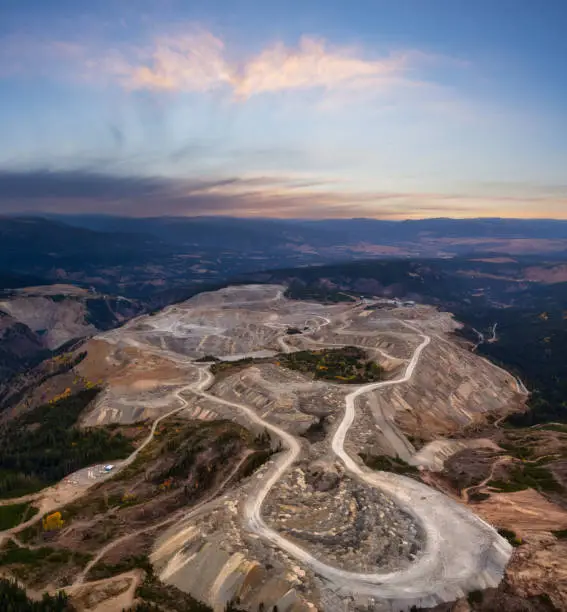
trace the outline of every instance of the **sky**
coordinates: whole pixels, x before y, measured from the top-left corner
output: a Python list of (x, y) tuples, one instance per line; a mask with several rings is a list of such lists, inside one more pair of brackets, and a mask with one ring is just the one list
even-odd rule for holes
[(98, 213), (133, 216), (194, 215), (331, 218), (520, 217), (567, 218), (567, 1), (559, 0), (239, 0), (0, 0), (0, 213)]

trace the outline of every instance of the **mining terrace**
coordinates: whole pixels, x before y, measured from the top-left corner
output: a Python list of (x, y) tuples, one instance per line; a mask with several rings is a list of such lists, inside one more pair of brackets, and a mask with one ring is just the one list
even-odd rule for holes
[(440, 471), (452, 454), (487, 443), (458, 436), (463, 429), (509, 413), (524, 399), (525, 389), (513, 376), (467, 349), (454, 334), (459, 325), (450, 314), (429, 306), (370, 299), (328, 305), (286, 299), (283, 285), (245, 285), (208, 292), (154, 314), (135, 318), (120, 328), (97, 335), (88, 342), (88, 355), (75, 369), (84, 378), (104, 381), (104, 390), (81, 420), (83, 425), (147, 423), (148, 436), (127, 459), (117, 462), (110, 473), (102, 466), (92, 466), (33, 496), (45, 513), (81, 497), (92, 485), (111, 478), (139, 459), (167, 419), (208, 422), (230, 420), (268, 441), (268, 460), (235, 485), (231, 479), (247, 456), (234, 460), (234, 469), (217, 488), (218, 493), (139, 530), (119, 537), (102, 547), (70, 586), (72, 594), (88, 588), (88, 571), (131, 535), (154, 533), (150, 561), (159, 578), (222, 612), (231, 600), (247, 611), (277, 608), (280, 612), (365, 610), (400, 612), (456, 600), (471, 592), (499, 585), (512, 552), (511, 545), (463, 503), (425, 484), (419, 474)]
[[(173, 413), (193, 419), (231, 419), (253, 431), (270, 436), (274, 455), (255, 474), (197, 512), (189, 510), (157, 538), (150, 559), (161, 579), (222, 610), (230, 600), (249, 610), (276, 605), (278, 610), (343, 609), (408, 610), (454, 600), (472, 591), (496, 586), (502, 578), (512, 547), (489, 525), (463, 505), (422, 483), (415, 475), (421, 469), (438, 469), (445, 459), (468, 443), (451, 439), (451, 433), (494, 414), (505, 414), (524, 391), (511, 375), (462, 347), (451, 335), (458, 326), (451, 315), (423, 305), (398, 306), (377, 299), (326, 305), (285, 299), (283, 286), (249, 284), (202, 294), (150, 316), (138, 317), (119, 329), (96, 336), (109, 367), (121, 368), (127, 355), (128, 369), (114, 378), (86, 418), (86, 424), (135, 422), (141, 418), (162, 419)], [(360, 347), (381, 369), (380, 381), (345, 384), (286, 367), (286, 357), (301, 352), (346, 347)], [(362, 456), (397, 457), (407, 468), (406, 475), (366, 467)], [(156, 363), (160, 376), (131, 376), (147, 359)]]

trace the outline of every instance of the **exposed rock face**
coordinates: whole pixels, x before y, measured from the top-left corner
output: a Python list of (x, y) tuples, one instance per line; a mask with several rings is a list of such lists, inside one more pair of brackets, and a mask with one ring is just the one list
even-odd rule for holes
[(297, 467), (275, 486), (266, 503), (264, 513), (269, 524), (290, 536), (304, 547), (316, 553), (317, 557), (343, 569), (372, 573), (378, 569), (385, 571), (398, 569), (406, 565), (416, 557), (423, 544), (419, 526), (412, 518), (395, 505), (391, 499), (376, 490), (361, 486), (348, 477), (340, 478), (335, 472), (328, 473), (331, 478), (323, 480), (334, 484), (331, 496), (327, 491), (315, 488), (302, 468)]
[(525, 544), (516, 551), (507, 570), (506, 577), (508, 583), (520, 597), (531, 597), (546, 594), (551, 600), (558, 610), (567, 610), (567, 541), (559, 540), (547, 533), (532, 533), (527, 539)]
[(302, 433), (322, 416), (334, 414), (342, 408), (344, 397), (344, 389), (306, 380), (294, 371), (279, 369), (268, 364), (255, 367), (249, 368), (239, 376), (231, 376), (221, 380), (213, 386), (214, 393), (222, 397), (250, 405), (261, 414), (271, 414), (273, 419), (291, 431)]
[(141, 312), (141, 305), (130, 300), (99, 295), (77, 287), (64, 285), (32, 287), (18, 290), (0, 300), (0, 383), (20, 372), (33, 367), (69, 341), (90, 336), (100, 331), (114, 327)]
[[(161, 580), (173, 585), (201, 600), (208, 602), (216, 612), (223, 612), (228, 602), (238, 600), (241, 608), (249, 610), (271, 610), (275, 606), (280, 610), (292, 612), (305, 612), (316, 609), (309, 602), (304, 584), (306, 572), (275, 550), (265, 550), (257, 540), (242, 537), (238, 519), (238, 505), (232, 494), (226, 502), (195, 520), (183, 522), (168, 530), (157, 541), (151, 556), (151, 560)], [(262, 562), (257, 561), (258, 553), (263, 557)]]
[[(464, 465), (466, 461), (467, 470), (463, 470), (472, 477), (478, 474), (485, 476), (489, 474), (491, 463), (490, 458), (500, 450), (492, 440), (479, 438), (470, 440), (437, 440), (427, 444), (414, 455), (412, 463), (423, 466), (432, 471), (439, 471), (446, 469), (449, 473), (454, 472), (457, 477), (459, 473), (459, 461), (452, 461), (457, 457)], [(471, 469), (471, 464), (478, 466), (477, 470)], [(472, 484), (472, 480), (464, 484), (464, 486)]]
[(53, 287), (47, 287), (44, 292), (42, 288), (34, 288), (33, 292), (22, 290), (12, 297), (0, 301), (0, 309), (28, 327), (33, 332), (42, 338), (44, 347), (55, 349), (71, 339), (92, 335), (98, 331), (110, 329), (142, 311), (140, 305), (123, 298), (109, 297), (84, 291), (58, 294), (53, 294)]
[(87, 313), (83, 303), (74, 299), (64, 299), (55, 302), (52, 297), (16, 297), (10, 300), (0, 302), (0, 308), (25, 325), (33, 332), (42, 338), (45, 348), (55, 349), (72, 338), (87, 336), (96, 332), (96, 327), (85, 320)]
[(514, 377), (485, 360), (453, 343), (441, 339), (433, 338), (427, 350), (426, 358), (421, 360), (415, 375), (407, 385), (390, 387), (377, 394), (376, 401), (380, 411), (391, 416), (404, 432), (418, 439), (433, 440), (439, 436), (448, 436), (472, 424), (486, 422), (487, 415), (502, 414), (516, 410), (523, 400)]
[(20, 369), (29, 367), (34, 364), (34, 358), (38, 356), (45, 348), (41, 339), (24, 324), (20, 322), (12, 316), (4, 312), (0, 311), (0, 382), (10, 377)]
[(567, 542), (558, 540), (547, 532), (532, 532), (520, 547), (516, 549), (507, 568), (505, 579), (497, 589), (489, 589), (469, 597), (469, 601), (463, 599), (455, 603), (441, 605), (431, 609), (431, 612), (493, 612), (497, 610), (504, 612), (559, 612), (567, 609), (567, 567), (565, 563), (567, 556)]

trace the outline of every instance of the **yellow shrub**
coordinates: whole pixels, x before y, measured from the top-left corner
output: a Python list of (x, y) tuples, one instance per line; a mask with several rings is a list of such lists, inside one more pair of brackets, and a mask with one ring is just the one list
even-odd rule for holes
[(43, 527), (44, 531), (51, 531), (58, 530), (62, 528), (64, 524), (64, 520), (62, 518), (61, 512), (57, 511), (53, 513), (44, 517), (43, 520)]

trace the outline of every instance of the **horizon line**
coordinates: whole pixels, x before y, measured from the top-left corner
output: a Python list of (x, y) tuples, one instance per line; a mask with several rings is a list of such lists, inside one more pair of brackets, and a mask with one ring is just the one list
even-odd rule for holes
[(201, 215), (170, 215), (138, 216), (118, 214), (89, 212), (65, 213), (60, 213), (33, 211), (25, 211), (16, 213), (0, 213), (0, 218), (11, 219), (25, 218), (48, 219), (52, 218), (87, 217), (140, 220), (167, 219), (189, 220), (220, 219), (246, 221), (317, 222), (340, 221), (362, 221), (394, 223), (407, 223), (427, 221), (512, 221), (531, 222), (536, 221), (567, 222), (567, 218), (542, 217), (486, 216), (464, 217), (436, 216), (432, 217), (406, 218), (395, 219), (389, 218), (355, 216), (351, 217), (298, 217), (256, 216), (250, 215), (246, 216), (215, 214)]

